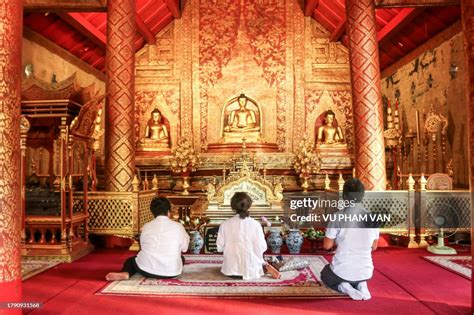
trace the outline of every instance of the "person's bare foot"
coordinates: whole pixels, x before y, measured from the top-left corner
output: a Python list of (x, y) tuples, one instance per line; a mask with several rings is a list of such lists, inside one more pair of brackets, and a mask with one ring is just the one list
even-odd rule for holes
[(129, 273), (127, 272), (111, 272), (106, 275), (106, 280), (109, 281), (114, 281), (125, 280), (129, 279)]
[(270, 264), (266, 264), (265, 266), (266, 270), (271, 276), (272, 278), (276, 279), (280, 279), (281, 277), (281, 275), (279, 271)]

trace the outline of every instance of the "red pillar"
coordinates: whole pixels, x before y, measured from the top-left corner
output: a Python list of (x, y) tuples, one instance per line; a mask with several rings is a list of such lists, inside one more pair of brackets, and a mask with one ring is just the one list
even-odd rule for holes
[[(21, 211), (20, 172), (20, 111), (21, 89), (21, 60), (23, 0), (10, 0), (0, 2), (0, 133), (0, 302), (16, 302), (21, 301), (21, 221), (22, 215)], [(0, 313), (5, 310), (0, 309)]]
[(352, 86), (354, 122), (355, 154), (355, 162), (356, 176), (364, 183), (367, 190), (385, 190), (386, 178), (384, 141), (383, 134), (383, 114), (380, 79), (380, 72), (374, 3), (373, 0), (346, 0), (347, 30), (349, 41), (350, 62)]
[[(464, 42), (467, 75), (466, 78), (466, 100), (468, 108), (467, 110), (468, 114), (468, 129), (470, 161), (469, 163), (470, 169), (470, 181), (471, 203), (471, 243), (473, 245), (474, 237), (472, 226), (474, 215), (474, 0), (461, 0), (461, 6)], [(471, 280), (471, 312), (474, 312), (474, 285)], [(474, 259), (474, 246), (471, 244), (471, 255)], [(474, 275), (474, 267), (473, 270)]]
[(135, 18), (135, 0), (108, 0), (107, 23), (106, 71), (106, 87), (107, 91), (106, 110), (105, 149), (105, 162), (106, 190), (111, 191), (131, 191), (131, 184), (135, 171), (135, 146), (134, 123), (134, 75), (135, 57), (134, 42), (136, 33)]

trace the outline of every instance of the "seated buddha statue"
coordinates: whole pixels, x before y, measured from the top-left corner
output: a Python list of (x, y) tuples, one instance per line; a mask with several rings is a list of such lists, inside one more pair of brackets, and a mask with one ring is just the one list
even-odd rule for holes
[(151, 117), (148, 122), (145, 129), (144, 138), (140, 139), (139, 146), (144, 149), (163, 148), (169, 148), (169, 135), (167, 127), (163, 122), (163, 118), (160, 111), (156, 107), (151, 113)]
[(261, 127), (260, 129), (259, 113), (253, 109), (247, 108), (248, 100), (245, 94), (239, 94), (241, 95), (237, 98), (238, 108), (232, 109), (224, 120), (224, 142), (240, 142), (244, 138), (251, 142), (257, 142), (259, 138)]
[(328, 110), (325, 114), (325, 120), (324, 124), (317, 129), (317, 133), (316, 146), (319, 147), (345, 147), (346, 145), (344, 142), (344, 136), (341, 128), (334, 126), (335, 114), (332, 110)]
[(230, 132), (239, 132), (256, 131), (261, 130), (256, 119), (256, 115), (255, 111), (247, 108), (247, 98), (245, 94), (241, 94), (238, 99), (239, 109), (233, 110), (229, 113), (227, 124), (224, 129), (225, 131)]

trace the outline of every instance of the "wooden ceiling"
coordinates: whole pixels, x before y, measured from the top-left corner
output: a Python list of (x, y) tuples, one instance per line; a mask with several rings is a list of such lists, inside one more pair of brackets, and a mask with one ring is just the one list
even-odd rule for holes
[[(58, 45), (80, 59), (86, 62), (100, 71), (105, 72), (106, 21), (107, 16), (105, 12), (60, 12), (56, 13), (42, 12), (38, 12), (27, 10), (24, 17), (24, 25), (34, 31)], [(135, 49), (139, 51), (147, 42), (153, 44), (155, 40), (155, 35), (176, 18), (180, 17), (179, 7), (178, 4), (179, 0), (136, 0), (136, 15), (137, 33), (135, 37)]]
[[(461, 14), (459, 5), (442, 6), (445, 4), (455, 4), (456, 0), (376, 0), (377, 5), (382, 6), (376, 10), (376, 15), (380, 55), (380, 64), (382, 71), (399, 60), (440, 32), (448, 28), (459, 20)], [(37, 0), (25, 0), (24, 26), (48, 39), (98, 70), (105, 73), (106, 19), (106, 12), (67, 12), (40, 6), (36, 3), (45, 3)], [(137, 51), (147, 43), (154, 44), (156, 34), (175, 19), (180, 17), (179, 0), (136, 0), (136, 10), (137, 32), (135, 39), (135, 47)], [(347, 46), (347, 37), (345, 33), (346, 21), (344, 0), (307, 0), (304, 7), (305, 15), (311, 16), (325, 27), (331, 34), (331, 41), (340, 41)], [(78, 0), (70, 0), (72, 6), (67, 6), (67, 0), (54, 0), (53, 5), (68, 11), (74, 10), (83, 11), (105, 11), (106, 0), (83, 0), (89, 6), (77, 7)], [(400, 5), (400, 1), (405, 1), (409, 7), (399, 8), (390, 7)], [(416, 6), (427, 1), (430, 6)], [(63, 2), (62, 8), (58, 5)]]
[[(459, 5), (441, 6), (442, 2), (435, 6), (419, 6), (400, 8), (380, 8), (376, 10), (376, 17), (379, 46), (380, 66), (382, 71), (421, 45), (440, 32), (451, 26), (460, 19), (461, 13)], [(307, 0), (304, 14), (311, 16), (325, 27), (331, 34), (331, 41), (340, 41), (347, 46), (347, 36), (345, 35), (346, 19), (344, 0)]]

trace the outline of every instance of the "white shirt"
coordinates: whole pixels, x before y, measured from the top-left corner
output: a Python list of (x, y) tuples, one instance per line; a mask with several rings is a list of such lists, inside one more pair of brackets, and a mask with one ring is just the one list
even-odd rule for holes
[[(330, 222), (326, 231), (326, 238), (335, 239), (337, 246), (336, 252), (333, 258), (330, 266), (333, 272), (342, 279), (350, 281), (358, 281), (370, 279), (373, 273), (373, 264), (371, 255), (373, 242), (379, 238), (379, 228), (340, 228), (338, 222)], [(351, 214), (358, 213), (369, 213), (361, 204), (356, 204), (355, 207), (343, 209), (342, 212)]]
[(223, 222), (220, 226), (216, 243), (218, 252), (223, 252), (224, 259), (221, 271), (224, 274), (230, 276), (242, 276), (244, 280), (260, 278), (264, 274), (262, 265), (264, 264), (263, 255), (267, 248), (267, 246), (261, 224), (252, 218), (248, 217), (244, 219), (240, 219), (239, 215), (236, 215)]
[(140, 243), (141, 249), (136, 258), (136, 263), (140, 269), (152, 274), (162, 276), (175, 276), (182, 273), (182, 267), (181, 252), (187, 252), (189, 243), (189, 237), (184, 228), (181, 224), (170, 219), (166, 216), (159, 216), (144, 225), (140, 237)]

